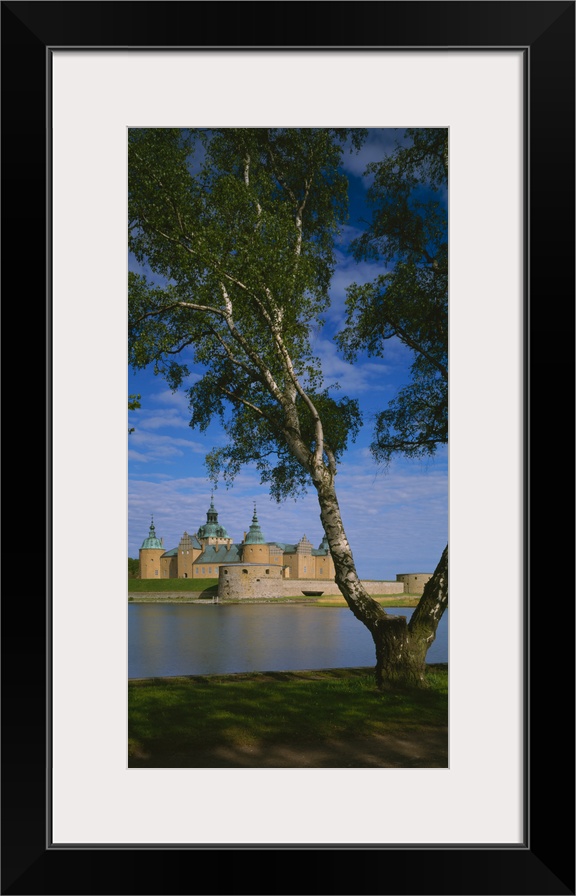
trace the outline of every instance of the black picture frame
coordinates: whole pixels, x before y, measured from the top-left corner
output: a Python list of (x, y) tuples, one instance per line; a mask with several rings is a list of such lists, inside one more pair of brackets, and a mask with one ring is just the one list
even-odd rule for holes
[[(547, 2), (378, 2), (299, 2), (1, 2), (4, 334), (10, 373), (3, 388), (4, 418), (10, 425), (3, 445), (9, 477), (2, 610), (2, 894), (392, 894), (518, 896), (575, 894), (574, 753), (574, 574), (573, 570), (574, 370), (574, 163), (575, 2)], [(51, 545), (61, 534), (51, 530), (50, 310), (47, 285), (50, 254), (50, 177), (47, 164), (51, 51), (56, 48), (267, 48), (281, 52), (296, 48), (521, 50), (525, 58), (526, 112), (525, 415), (525, 616), (526, 620), (525, 841), (522, 845), (435, 846), (434, 813), (425, 796), (413, 810), (430, 816), (430, 845), (395, 844), (360, 847), (297, 845), (202, 847), (100, 844), (58, 849), (50, 843), (49, 741), (50, 737), (50, 631)], [(23, 467), (18, 428), (31, 425), (40, 446), (45, 427), (46, 463)], [(32, 566), (36, 570), (32, 594), (24, 582)], [(270, 42), (258, 43), (263, 18)], [(354, 823), (343, 815), (343, 826)]]

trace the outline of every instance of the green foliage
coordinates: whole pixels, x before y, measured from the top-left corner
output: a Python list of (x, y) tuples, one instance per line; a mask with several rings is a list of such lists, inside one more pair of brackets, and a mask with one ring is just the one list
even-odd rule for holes
[(366, 170), (375, 177), (367, 196), (373, 212), (370, 226), (354, 244), (355, 257), (378, 259), (384, 263), (387, 271), (365, 285), (354, 284), (348, 289), (346, 325), (336, 339), (348, 360), (353, 360), (364, 350), (371, 356), (384, 356), (387, 341), (396, 337), (414, 353), (410, 381), (377, 417), (372, 452), (378, 461), (387, 463), (396, 452), (412, 457), (433, 454), (438, 445), (447, 442), (448, 374), (448, 255), (447, 230), (448, 140), (447, 129), (407, 129), (407, 141), (381, 162), (373, 163)]
[[(277, 500), (299, 493), (309, 481), (314, 462), (333, 470), (347, 443), (358, 431), (361, 416), (356, 402), (333, 399), (323, 385), (320, 363), (311, 351), (310, 332), (321, 320), (329, 301), (329, 287), (335, 263), (334, 240), (347, 215), (347, 182), (340, 165), (346, 143), (358, 149), (365, 134), (360, 130), (313, 128), (231, 128), (207, 132), (170, 129), (131, 129), (129, 135), (129, 244), (134, 255), (151, 273), (129, 275), (129, 362), (136, 370), (151, 364), (174, 390), (183, 386), (193, 364), (206, 372), (188, 391), (192, 426), (205, 430), (216, 415), (228, 436), (227, 446), (214, 449), (207, 461), (211, 477), (231, 480), (245, 463), (254, 463)], [(194, 156), (200, 146), (202, 158)]]
[(128, 575), (129, 579), (139, 579), (139, 559), (132, 558), (128, 558)]

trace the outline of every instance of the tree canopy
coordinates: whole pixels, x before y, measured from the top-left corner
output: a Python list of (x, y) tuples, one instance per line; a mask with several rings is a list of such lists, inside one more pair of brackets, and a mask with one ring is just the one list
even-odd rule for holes
[(385, 356), (387, 341), (396, 337), (412, 351), (411, 379), (376, 417), (372, 452), (378, 461), (388, 463), (395, 453), (415, 457), (434, 454), (438, 445), (448, 440), (448, 233), (447, 228), (448, 130), (427, 128), (406, 130), (403, 141), (383, 160), (370, 164), (366, 171), (375, 178), (367, 193), (372, 216), (369, 226), (352, 245), (356, 259), (378, 259), (386, 269), (370, 283), (352, 286), (347, 290), (347, 324), (337, 336), (337, 341), (348, 360), (354, 360), (362, 350), (373, 356)]
[(334, 465), (361, 424), (357, 402), (331, 394), (323, 385), (321, 368), (310, 347), (310, 328), (317, 325), (329, 302), (328, 290), (334, 267), (334, 237), (347, 214), (347, 182), (339, 166), (347, 140), (358, 148), (363, 133), (334, 129), (230, 129), (209, 132), (135, 128), (129, 135), (129, 188), (130, 248), (136, 259), (156, 276), (156, 282), (144, 274), (129, 273), (129, 361), (135, 369), (153, 363), (174, 390), (183, 384), (192, 364), (203, 365), (205, 375), (189, 389), (191, 424), (205, 430), (216, 414), (229, 438), (226, 446), (214, 450), (207, 459), (213, 476), (233, 477), (243, 464), (253, 461), (277, 500), (301, 491), (309, 480), (309, 470), (286, 444), (287, 432), (297, 436), (305, 450)]

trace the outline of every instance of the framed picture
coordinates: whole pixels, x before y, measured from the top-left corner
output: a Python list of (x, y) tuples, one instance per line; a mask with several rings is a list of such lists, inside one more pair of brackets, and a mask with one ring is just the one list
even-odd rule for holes
[[(33, 347), (7, 398), (7, 420), (23, 421), (22, 405), (46, 404), (46, 537), (38, 540), (26, 500), (10, 498), (10, 531), (19, 531), (35, 575), (4, 589), (4, 765), (2, 893), (266, 893), (549, 894), (574, 894), (574, 590), (565, 517), (567, 470), (573, 469), (574, 199), (574, 2), (432, 2), (285, 3), (2, 3), (5, 270), (18, 270), (26, 298), (4, 302), (17, 344)], [(446, 769), (127, 769), (126, 764), (126, 270), (126, 131), (132, 126), (246, 126), (259, 125), (446, 126), (451, 134), (450, 228), (451, 354), (450, 541), (451, 545), (450, 768)], [(34, 309), (25, 325), (9, 311)]]

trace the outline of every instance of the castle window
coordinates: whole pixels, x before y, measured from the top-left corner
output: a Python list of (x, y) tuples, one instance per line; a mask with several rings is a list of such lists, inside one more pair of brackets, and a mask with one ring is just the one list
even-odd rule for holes
[(212, 574), (212, 567), (209, 567), (208, 570), (209, 574)]
[(323, 573), (323, 569), (324, 568), (320, 567), (319, 572), (319, 574), (322, 574)]
[(155, 573), (155, 575), (158, 576), (158, 571), (156, 568)]
[(269, 575), (270, 574), (270, 570), (268, 569), (265, 570), (266, 575)]
[(224, 575), (228, 575), (228, 570), (226, 569), (224, 569)]
[(242, 574), (246, 574), (246, 575), (248, 574), (248, 570), (247, 569), (243, 569), (242, 572)]
[(305, 565), (303, 568), (303, 572), (305, 573), (307, 572), (307, 568)]
[(205, 572), (205, 567), (202, 567), (202, 573), (204, 576)]

